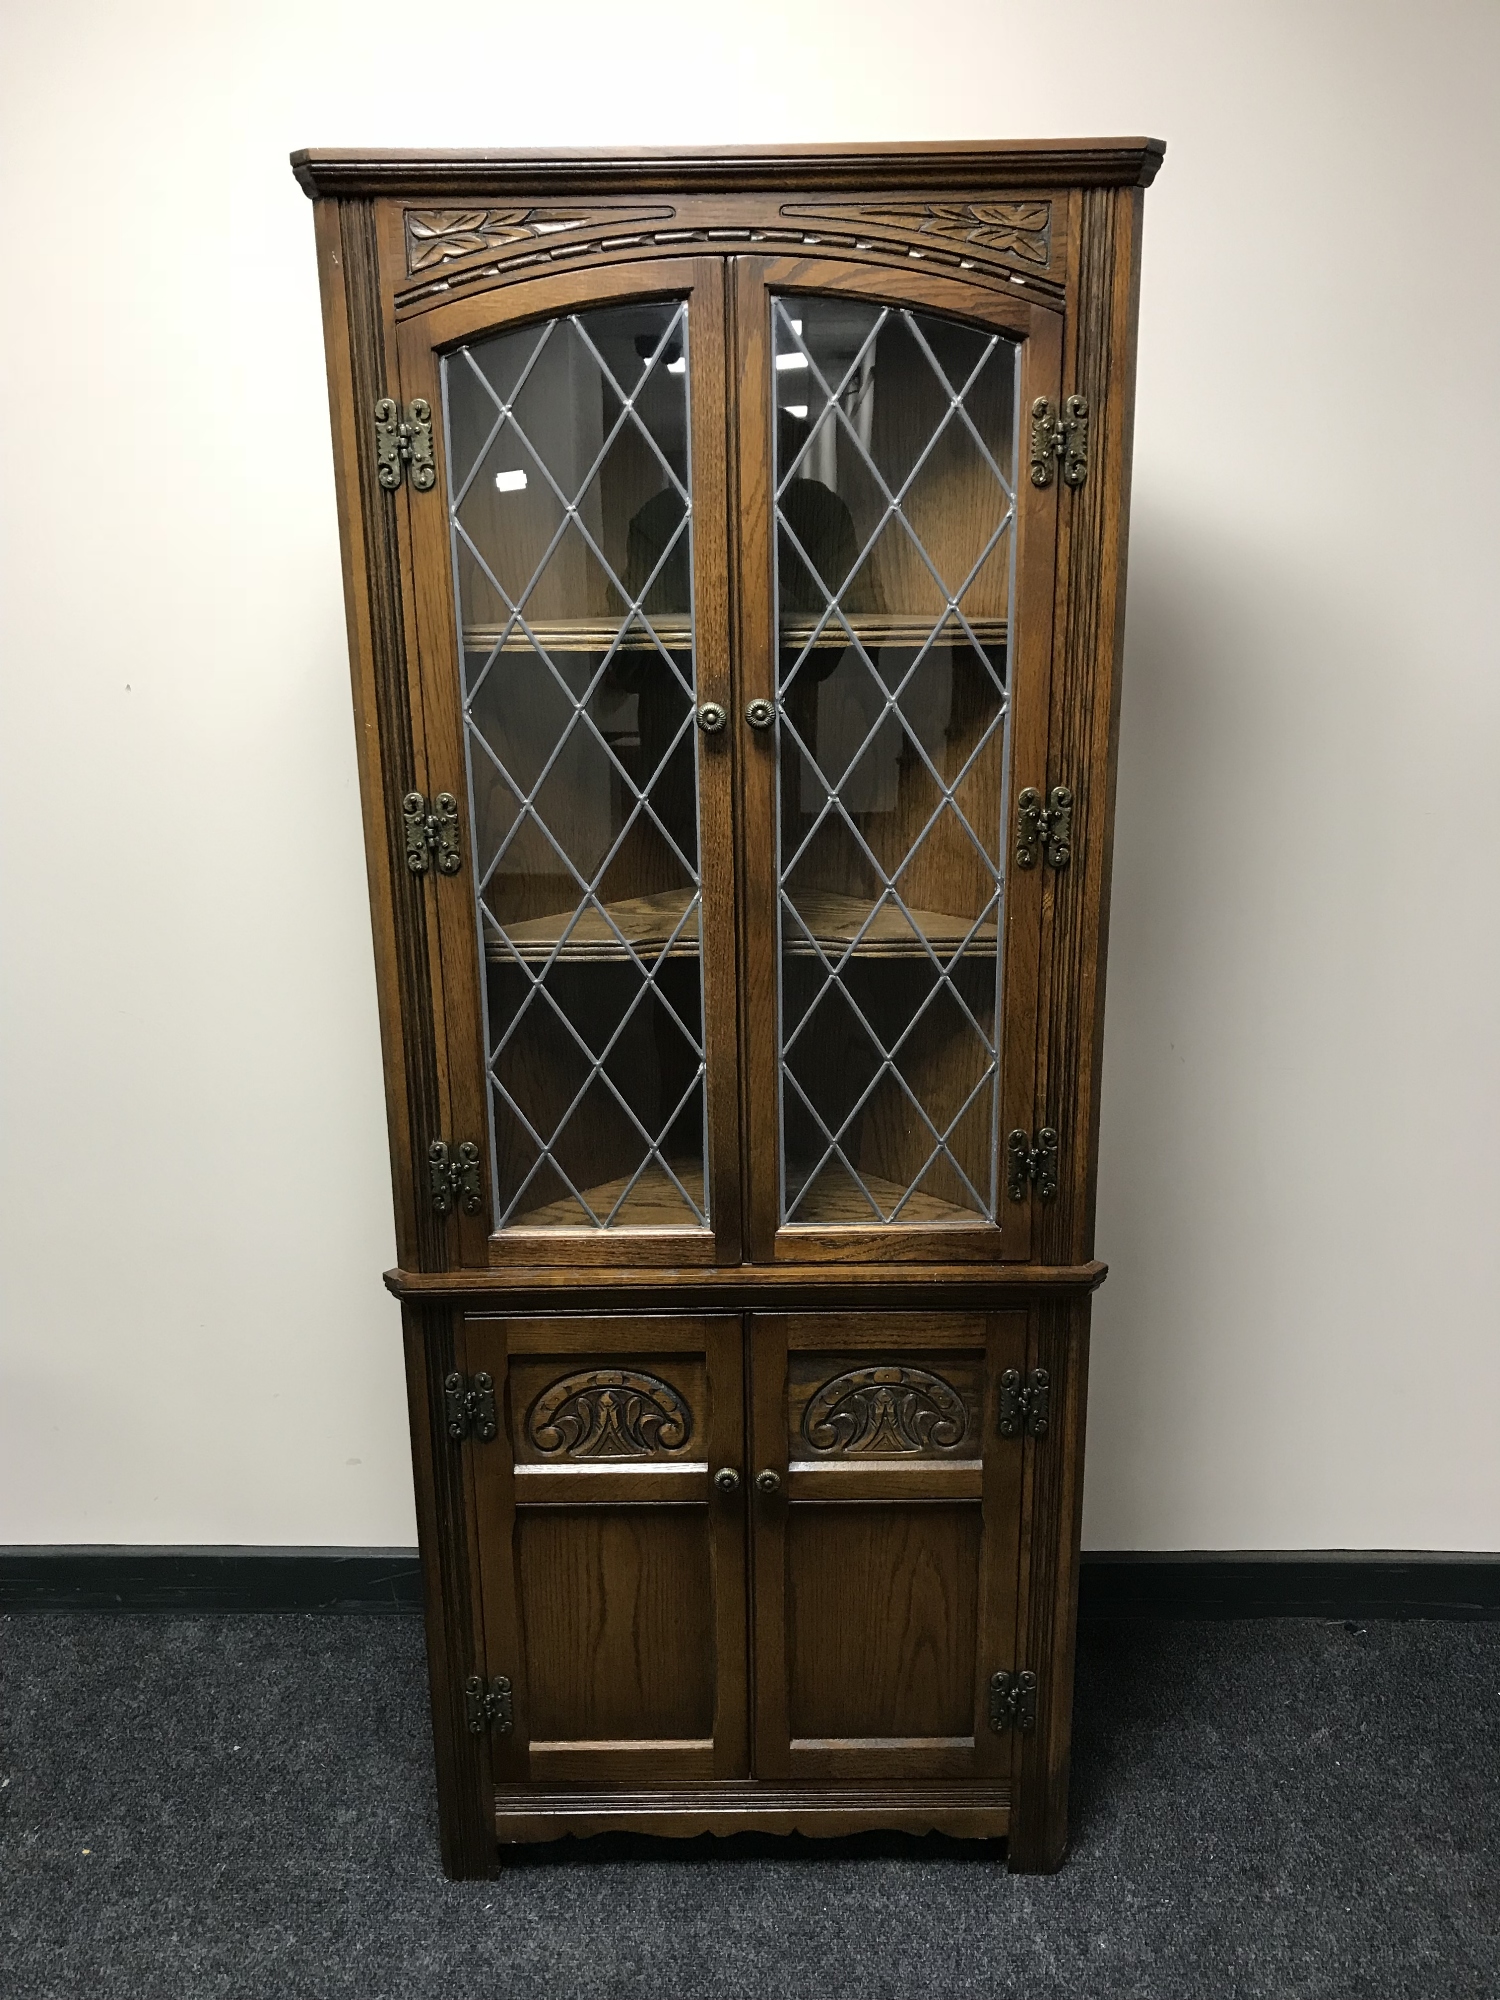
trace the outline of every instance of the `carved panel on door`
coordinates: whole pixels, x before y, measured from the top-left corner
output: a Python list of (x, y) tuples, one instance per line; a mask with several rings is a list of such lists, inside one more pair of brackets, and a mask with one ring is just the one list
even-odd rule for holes
[(611, 1460), (651, 1458), (687, 1445), (693, 1428), (692, 1409), (669, 1383), (640, 1369), (602, 1368), (567, 1375), (544, 1392), (531, 1407), (526, 1426), (528, 1440), (543, 1457), (594, 1458)]
[[(825, 1356), (799, 1355), (794, 1358), (789, 1386), (789, 1412), (797, 1433), (792, 1440), (793, 1457), (847, 1455), (890, 1456), (958, 1453), (969, 1436), (975, 1393), (975, 1368), (971, 1356), (944, 1357), (947, 1375), (892, 1361), (844, 1369), (823, 1382), (804, 1403), (805, 1375), (815, 1376), (829, 1366)], [(957, 1375), (969, 1390), (968, 1401), (952, 1380)]]
[(516, 1356), (511, 1363), (511, 1423), (517, 1464), (547, 1464), (676, 1461), (700, 1457), (704, 1448), (702, 1429), (706, 1400), (703, 1360), (695, 1356), (674, 1357), (669, 1364), (654, 1356), (594, 1354), (567, 1366), (553, 1357)]

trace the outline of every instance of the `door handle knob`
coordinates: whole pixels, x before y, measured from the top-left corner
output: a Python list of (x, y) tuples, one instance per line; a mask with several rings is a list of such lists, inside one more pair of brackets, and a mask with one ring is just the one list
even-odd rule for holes
[(725, 1467), (718, 1470), (714, 1475), (714, 1486), (725, 1495), (737, 1492), (740, 1486), (740, 1474), (735, 1468)]
[(780, 1489), (782, 1482), (780, 1474), (775, 1470), (768, 1467), (758, 1472), (755, 1483), (761, 1492), (768, 1495), (774, 1494)]
[(698, 709), (696, 719), (699, 729), (706, 734), (716, 734), (724, 729), (728, 720), (728, 713), (724, 706), (717, 702), (710, 701), (702, 704)]
[(775, 708), (772, 702), (763, 698), (758, 698), (749, 702), (745, 710), (746, 720), (753, 729), (764, 731), (771, 726), (775, 718)]

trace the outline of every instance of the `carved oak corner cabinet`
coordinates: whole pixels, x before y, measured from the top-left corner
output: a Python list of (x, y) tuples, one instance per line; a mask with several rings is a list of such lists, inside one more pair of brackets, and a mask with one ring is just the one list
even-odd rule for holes
[(1159, 141), (626, 154), (295, 154), (295, 174), (315, 201), (386, 1080), (421, 1540), (445, 1866), (460, 1877), (492, 1872), (509, 1844), (576, 1832), (903, 1829), (1006, 1838), (1012, 1867), (1051, 1869), (1064, 1855), (1089, 1314), (1103, 984), (1142, 204)]

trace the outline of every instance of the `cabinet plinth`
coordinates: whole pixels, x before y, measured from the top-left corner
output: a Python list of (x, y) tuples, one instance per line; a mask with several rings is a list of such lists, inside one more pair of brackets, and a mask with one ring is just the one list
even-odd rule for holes
[(1163, 151), (1153, 140), (606, 156), (297, 154), (294, 169), (315, 203), (386, 1082), (406, 1348), (445, 1868), (484, 1875), (511, 1844), (585, 1832), (940, 1830), (1006, 1840), (1012, 1867), (1053, 1868), (1063, 1860), (1090, 1298), (1102, 1004), (1142, 196)]

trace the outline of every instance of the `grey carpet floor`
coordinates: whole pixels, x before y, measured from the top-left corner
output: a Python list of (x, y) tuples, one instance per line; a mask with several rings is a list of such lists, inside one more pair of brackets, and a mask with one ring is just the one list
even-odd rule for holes
[(926, 2000), (926, 1996), (1142, 1996), (1142, 2000), (1500, 1995), (1500, 1624), (1122, 1623), (1084, 1631), (1078, 1662), (1073, 1857), (1055, 1878), (1011, 1878), (985, 1846), (881, 1836), (850, 1843), (571, 1841), (525, 1853), (495, 1882), (450, 1885), (438, 1871), (419, 1622), (406, 1617), (27, 1614), (0, 1619), (0, 1993), (8, 2000), (183, 2000), (505, 1996), (505, 2000)]

